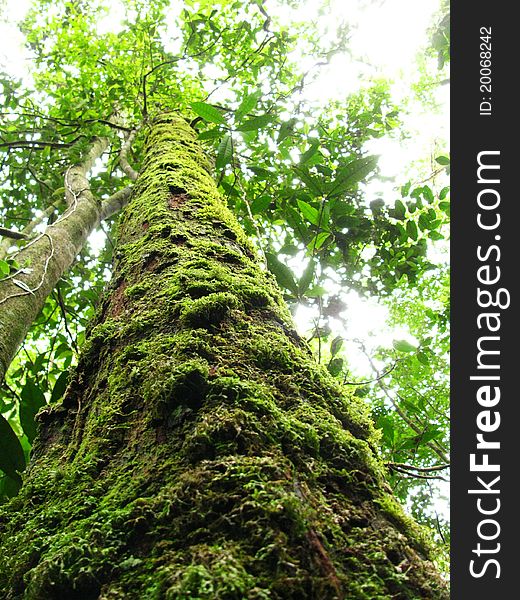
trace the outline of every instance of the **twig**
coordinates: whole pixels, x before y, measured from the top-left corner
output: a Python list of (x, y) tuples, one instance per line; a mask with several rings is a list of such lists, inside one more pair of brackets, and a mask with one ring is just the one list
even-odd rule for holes
[(129, 134), (125, 136), (119, 155), (119, 162), (122, 169), (125, 174), (134, 182), (137, 178), (139, 173), (131, 166), (128, 160), (128, 154), (132, 144), (136, 136), (138, 130), (134, 128)]

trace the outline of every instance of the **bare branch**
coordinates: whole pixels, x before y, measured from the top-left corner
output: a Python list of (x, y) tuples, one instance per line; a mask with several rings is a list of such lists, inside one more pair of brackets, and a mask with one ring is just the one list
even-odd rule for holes
[(27, 237), (26, 235), (21, 232), (16, 231), (2, 227), (0, 227), (0, 236), (5, 237), (11, 239), (19, 240), (20, 239), (26, 239)]
[(133, 191), (133, 186), (128, 186), (118, 191), (102, 202), (100, 214), (100, 221), (105, 221), (127, 205)]
[(121, 167), (124, 172), (132, 181), (136, 180), (138, 176), (138, 172), (129, 164), (128, 158), (128, 154), (130, 150), (137, 133), (137, 129), (133, 129), (128, 135), (126, 135), (119, 154), (119, 163)]
[(450, 468), (450, 464), (449, 463), (427, 467), (419, 467), (403, 463), (388, 462), (384, 464), (390, 468), (397, 468), (416, 471), (423, 472), (430, 472), (442, 470)]

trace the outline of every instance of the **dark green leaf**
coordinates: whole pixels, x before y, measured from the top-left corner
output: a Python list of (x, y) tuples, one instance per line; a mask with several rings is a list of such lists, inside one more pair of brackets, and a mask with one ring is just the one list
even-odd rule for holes
[(303, 216), (314, 225), (319, 225), (319, 211), (315, 208), (310, 205), (306, 202), (301, 200), (297, 200), (298, 206)]
[(443, 166), (446, 166), (450, 164), (450, 158), (446, 156), (439, 156), (435, 159), (437, 163)]
[(435, 198), (433, 192), (430, 187), (425, 185), (424, 187), (423, 185), (423, 197), (429, 202), (433, 202)]
[(272, 173), (267, 169), (254, 165), (248, 165), (248, 167), (247, 168), (251, 170), (259, 179), (267, 179), (272, 176)]
[(237, 130), (244, 132), (257, 130), (262, 128), (269, 124), (273, 120), (272, 116), (268, 114), (264, 114), (250, 119), (244, 122), (237, 126)]
[(415, 241), (418, 237), (418, 231), (417, 226), (415, 222), (410, 220), (406, 224), (406, 230), (408, 237)]
[(68, 371), (63, 371), (56, 380), (53, 389), (50, 400), (50, 404), (56, 402), (63, 397), (66, 388), (68, 383), (69, 375)]
[(279, 143), (292, 134), (294, 130), (294, 126), (297, 120), (295, 119), (291, 119), (283, 123), (280, 127), (277, 140)]
[(215, 107), (209, 104), (202, 102), (195, 102), (191, 104), (192, 110), (206, 121), (218, 124), (225, 124), (226, 122), (220, 111)]
[(31, 381), (27, 381), (21, 392), (21, 399), (19, 411), (20, 419), (20, 423), (24, 432), (31, 443), (36, 435), (37, 430), (36, 425), (35, 416), (39, 409), (46, 405), (45, 397), (40, 388)]
[(399, 220), (404, 220), (405, 218), (406, 212), (406, 208), (403, 202), (399, 199), (398, 198), (395, 202), (394, 210), (392, 215), (391, 216), (396, 219)]
[(215, 165), (218, 170), (223, 169), (226, 165), (230, 163), (233, 155), (233, 143), (232, 139), (230, 135), (225, 135), (218, 147)]
[(337, 354), (343, 345), (344, 339), (340, 336), (338, 336), (332, 341), (330, 350), (333, 357)]
[(298, 283), (299, 291), (299, 295), (303, 296), (310, 286), (314, 277), (315, 271), (315, 264), (313, 259), (311, 259), (308, 264), (303, 274)]
[(221, 184), (221, 185), (225, 191), (228, 196), (236, 198), (240, 198), (241, 195), (238, 189), (233, 186), (228, 182), (222, 179)]
[(327, 196), (332, 197), (354, 188), (360, 182), (365, 179), (376, 168), (378, 156), (367, 156), (369, 157), (357, 158), (351, 161), (346, 165), (337, 171), (335, 180), (331, 183)]
[(259, 214), (265, 211), (270, 205), (272, 200), (270, 196), (265, 195), (255, 198), (251, 204), (251, 210), (252, 214)]
[(266, 253), (267, 266), (274, 275), (278, 283), (281, 287), (289, 290), (297, 296), (298, 294), (298, 286), (290, 269), (286, 265), (279, 261), (278, 257), (271, 253)]
[(297, 167), (293, 167), (298, 177), (307, 187), (314, 195), (319, 196), (322, 194), (322, 189), (321, 182), (310, 175), (306, 169)]
[(197, 137), (201, 140), (211, 140), (219, 138), (222, 134), (222, 129), (217, 127), (200, 133)]
[(23, 449), (18, 438), (6, 419), (0, 413), (0, 469), (12, 478), (16, 480), (20, 480), (19, 473), (23, 471), (25, 467), (25, 459)]
[(14, 497), (17, 494), (21, 487), (21, 480), (20, 476), (15, 479), (4, 473), (0, 470), (0, 500)]
[(340, 374), (342, 370), (343, 366), (343, 362), (344, 362), (342, 358), (333, 358), (329, 363), (327, 366), (327, 369), (331, 375), (336, 376)]
[(429, 363), (429, 359), (427, 354), (423, 352), (419, 352), (417, 355), (417, 358), (421, 364), (426, 365), (430, 364)]

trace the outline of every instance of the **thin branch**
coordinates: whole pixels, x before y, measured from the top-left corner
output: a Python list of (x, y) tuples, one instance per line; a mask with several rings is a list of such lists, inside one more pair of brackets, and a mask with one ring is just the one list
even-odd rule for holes
[(392, 366), (379, 376), (372, 379), (358, 382), (355, 381), (351, 382), (343, 380), (343, 385), (354, 385), (358, 386), (363, 385), (367, 385), (374, 382), (378, 382), (381, 380), (394, 370), (402, 359), (397, 359)]
[(72, 335), (68, 327), (67, 310), (59, 283), (56, 287), (57, 300), (64, 323), (64, 326), (73, 347), (77, 355), (80, 352), (75, 339)]
[(25, 235), (21, 232), (16, 231), (2, 227), (0, 227), (0, 236), (11, 239), (19, 240), (22, 239), (27, 239), (27, 236)]
[(102, 202), (100, 214), (100, 221), (105, 221), (119, 211), (128, 204), (134, 187), (130, 185), (118, 191)]
[(7, 148), (11, 149), (26, 148), (42, 149), (46, 147), (57, 148), (69, 148), (74, 145), (77, 141), (86, 136), (80, 135), (69, 142), (48, 142), (41, 140), (18, 140), (10, 142), (5, 141), (0, 143), (0, 148)]
[(119, 163), (123, 171), (132, 181), (136, 181), (139, 174), (130, 164), (128, 160), (128, 154), (131, 148), (131, 146), (137, 134), (137, 129), (133, 129), (130, 133), (126, 135), (119, 154)]
[(384, 464), (390, 468), (397, 468), (416, 471), (423, 472), (431, 472), (438, 471), (450, 468), (450, 464), (449, 463), (427, 467), (419, 467), (403, 463), (388, 462)]
[[(412, 430), (420, 436), (424, 435), (424, 431), (407, 416), (399, 406), (381, 380), (379, 378), (377, 384), (391, 403), (397, 413)], [(430, 441), (425, 444), (436, 453), (444, 463), (449, 463), (444, 448), (440, 447), (432, 441)], [(379, 371), (373, 362), (372, 359), (366, 350), (365, 346), (359, 339), (358, 342), (372, 369), (377, 375), (379, 377)]]
[(438, 475), (427, 475), (416, 473), (412, 473), (404, 469), (400, 469), (397, 467), (392, 467), (392, 469), (408, 478), (415, 478), (427, 480), (440, 480), (445, 482), (449, 481), (445, 478)]

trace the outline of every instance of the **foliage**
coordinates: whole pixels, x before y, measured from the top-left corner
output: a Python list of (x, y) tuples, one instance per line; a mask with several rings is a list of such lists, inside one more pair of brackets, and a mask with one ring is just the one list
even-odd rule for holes
[[(180, 8), (163, 1), (124, 0), (120, 6), (123, 15), (119, 25), (108, 28), (109, 8), (100, 2), (36, 0), (22, 25), (32, 69), (18, 80), (6, 72), (0, 74), (0, 148), (2, 159), (0, 174), (1, 217), (4, 228), (32, 235), (63, 214), (67, 170), (84, 156), (93, 137), (106, 137), (111, 145), (89, 177), (93, 193), (104, 199), (129, 183), (125, 160), (138, 170), (147, 124), (162, 112), (175, 111), (188, 118), (212, 158), (219, 187), (250, 238), (254, 239), (293, 308), (302, 303), (334, 317), (338, 299), (327, 292), (331, 279), (343, 288), (390, 299), (394, 319), (406, 323), (420, 343), (418, 351), (400, 346), (376, 357), (387, 365), (400, 356), (387, 387), (392, 397), (403, 396), (397, 406), (422, 429), (420, 435), (390, 406), (382, 393), (371, 395), (388, 462), (432, 466), (433, 446), (445, 445), (446, 418), (432, 419), (433, 410), (446, 414), (446, 388), (436, 380), (436, 369), (445, 374), (446, 330), (441, 328), (440, 314), (416, 301), (419, 291), (435, 300), (444, 292), (428, 274), (435, 266), (427, 255), (431, 243), (444, 239), (449, 214), (448, 189), (435, 191), (428, 185), (404, 186), (395, 202), (364, 197), (363, 184), (377, 175), (377, 157), (366, 154), (365, 144), (400, 127), (400, 108), (392, 104), (388, 81), (372, 81), (343, 101), (325, 102), (319, 108), (306, 100), (303, 90), (319, 74), (319, 66), (346, 48), (349, 29), (340, 23), (334, 35), (325, 39), (313, 23), (293, 22), (289, 27), (261, 2), (186, 0)], [(0, 450), (0, 496), (14, 495), (35, 434), (34, 416), (42, 405), (60, 400), (101, 290), (110, 275), (113, 219), (101, 225), (109, 236), (100, 255), (87, 243), (72, 270), (62, 278), (32, 327), (0, 393), (1, 428), (7, 432)], [(13, 249), (27, 242), (10, 240), (0, 246), (2, 277), (12, 277), (20, 267), (13, 258)], [(329, 372), (343, 378), (347, 364), (336, 335), (330, 350)], [(411, 491), (412, 484), (393, 473), (395, 487), (403, 499), (411, 497), (414, 511), (424, 506)], [(426, 380), (436, 387), (435, 397), (423, 398)], [(445, 45), (434, 43), (440, 62), (446, 62)], [(286, 264), (304, 258), (299, 275)], [(449, 158), (438, 157), (439, 168), (449, 167)], [(446, 40), (446, 25), (442, 20), (438, 35)], [(395, 296), (394, 289), (413, 290)], [(428, 330), (438, 331), (428, 342)]]

